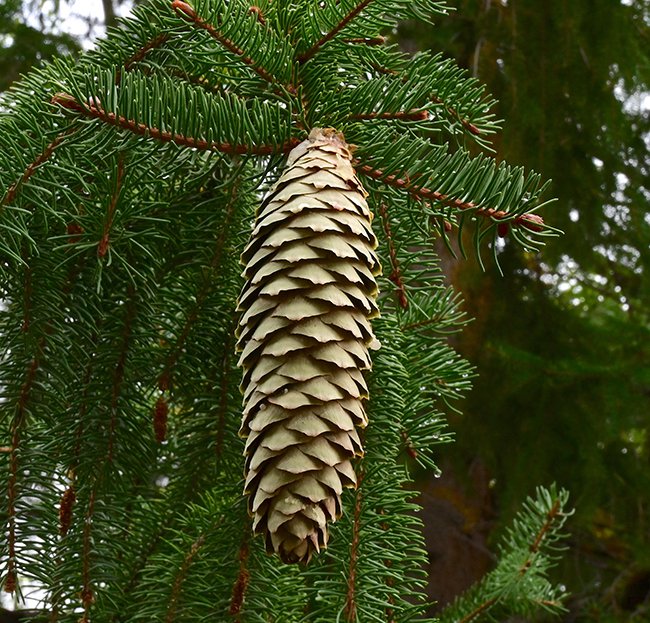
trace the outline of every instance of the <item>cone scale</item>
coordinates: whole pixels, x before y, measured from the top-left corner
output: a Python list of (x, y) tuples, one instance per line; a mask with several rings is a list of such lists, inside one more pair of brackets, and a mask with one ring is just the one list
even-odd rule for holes
[(313, 553), (328, 545), (328, 523), (340, 518), (342, 488), (357, 486), (352, 461), (363, 453), (358, 431), (368, 424), (363, 402), (369, 395), (362, 371), (371, 368), (369, 351), (379, 347), (369, 322), (378, 313), (376, 276), (381, 270), (375, 251), (377, 242), (371, 228), (372, 215), (365, 200), (366, 194), (351, 165), (351, 149), (336, 130), (315, 128), (308, 138), (290, 152), (284, 171), (258, 211), (251, 238), (242, 255), (246, 282), (237, 305), (241, 315), (238, 331), (244, 409), (240, 434), (247, 439), (245, 449), (246, 492), (254, 531), (265, 535), (267, 551), (278, 553), (284, 562), (308, 562)]

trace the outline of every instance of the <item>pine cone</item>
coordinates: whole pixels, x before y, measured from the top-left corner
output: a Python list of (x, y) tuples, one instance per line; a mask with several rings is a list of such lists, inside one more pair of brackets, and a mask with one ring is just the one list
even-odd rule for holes
[(254, 531), (265, 534), (267, 551), (277, 551), (284, 562), (308, 562), (312, 554), (328, 544), (328, 523), (341, 516), (341, 495), (343, 488), (357, 485), (352, 460), (363, 452), (358, 430), (368, 424), (362, 401), (369, 393), (361, 371), (372, 367), (368, 350), (379, 348), (368, 319), (378, 315), (376, 275), (380, 270), (366, 194), (351, 165), (351, 152), (342, 135), (331, 129), (314, 129), (308, 138), (290, 152), (285, 171), (260, 208), (252, 236), (242, 255), (246, 280), (237, 309), (243, 313), (238, 331), (243, 376), (244, 410), (240, 434), (246, 438), (246, 485)]

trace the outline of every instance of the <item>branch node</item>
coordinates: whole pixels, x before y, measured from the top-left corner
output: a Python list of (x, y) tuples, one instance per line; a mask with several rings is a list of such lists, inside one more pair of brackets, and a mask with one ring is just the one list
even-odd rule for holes
[(196, 13), (194, 9), (187, 3), (182, 0), (174, 0), (171, 4), (173, 10), (178, 14), (186, 17), (193, 21), (196, 19)]
[(160, 396), (158, 399), (154, 408), (153, 419), (153, 426), (156, 442), (161, 443), (166, 440), (168, 417), (168, 405), (164, 396)]
[(65, 536), (70, 528), (72, 521), (72, 511), (76, 498), (74, 487), (71, 484), (65, 491), (61, 497), (59, 512), (59, 532), (61, 536)]

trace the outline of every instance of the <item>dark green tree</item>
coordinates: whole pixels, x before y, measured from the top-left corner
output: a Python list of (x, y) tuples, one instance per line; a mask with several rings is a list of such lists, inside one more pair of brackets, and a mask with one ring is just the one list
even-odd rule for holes
[(452, 421), (460, 442), (451, 449), (459, 474), (467, 463), (479, 459), (487, 465), (503, 523), (516, 510), (517, 500), (532, 482), (557, 480), (577, 495), (572, 555), (562, 573), (575, 597), (575, 612), (589, 621), (600, 615), (619, 622), (648, 616), (650, 542), (647, 529), (648, 479), (648, 338), (650, 326), (647, 309), (650, 232), (648, 187), (650, 119), (647, 101), (650, 61), (650, 6), (648, 2), (539, 2), (516, 0), (508, 2), (455, 2), (459, 10), (429, 29), (412, 26), (402, 30), (410, 45), (442, 50), (481, 79), (500, 101), (495, 110), (509, 120), (495, 143), (499, 157), (524, 163), (552, 178), (559, 201), (554, 222), (566, 233), (561, 242), (548, 245), (541, 258), (508, 243), (499, 257), (505, 278), (479, 274), (470, 262), (452, 266), (453, 283), (462, 290), (470, 313), (479, 317), (455, 342), (461, 353), (478, 366), (479, 378), (462, 408), (466, 416)]
[(29, 24), (25, 14), (30, 10), (25, 0), (5, 0), (0, 7), (0, 91), (4, 90), (22, 74), (26, 72), (36, 63), (50, 59), (55, 56), (74, 52), (79, 50), (79, 43), (71, 36), (65, 33), (57, 34), (53, 33), (53, 27), (57, 25), (58, 20), (55, 12), (50, 13), (36, 6), (32, 8), (32, 15), (40, 21), (41, 28), (37, 28)]
[[(496, 127), (482, 86), (439, 55), (424, 53), (409, 57), (379, 35), (406, 18), (430, 21), (445, 9), (440, 2), (389, 0), (278, 3), (202, 0), (194, 4), (154, 0), (80, 60), (57, 60), (30, 74), (3, 97), (0, 130), (1, 401), (3, 500), (2, 580), (5, 591), (37, 595), (50, 621), (335, 621), (413, 621), (429, 609), (423, 598), (425, 553), (408, 472), (409, 460), (435, 471), (439, 444), (449, 440), (442, 411), (468, 389), (472, 369), (447, 343), (465, 321), (456, 294), (445, 284), (435, 249), (440, 240), (451, 245), (453, 232), (471, 232), (476, 255), (497, 250), (496, 237), (505, 233), (529, 250), (556, 232), (535, 213), (544, 203), (539, 175), (469, 152), (461, 143), (484, 147)], [(312, 359), (330, 342), (338, 365), (318, 363), (321, 389), (306, 391), (300, 370), (262, 375), (262, 354), (244, 356), (247, 420), (249, 475), (260, 447), (265, 450), (259, 490), (300, 507), (319, 527), (318, 512), (334, 514), (329, 545), (306, 566), (289, 565), (265, 553), (265, 539), (254, 539), (244, 495), (237, 337), (262, 326), (257, 317), (288, 327)], [(563, 589), (547, 580), (566, 515), (566, 492), (550, 487), (529, 498), (504, 538), (500, 562), (478, 585), (441, 614), (444, 621), (461, 621), (562, 609)], [(371, 326), (383, 346), (374, 356), (367, 403), (368, 427), (343, 429), (344, 414), (306, 430), (304, 421), (365, 397), (364, 381), (339, 352), (357, 331), (370, 344), (366, 324), (350, 325), (376, 293), (364, 266), (375, 240), (385, 277), (378, 277), (380, 315)], [(325, 473), (355, 455), (356, 477), (349, 474), (340, 509), (291, 486), (316, 479), (331, 499), (341, 493)], [(317, 127), (340, 131), (333, 170), (321, 154), (304, 163), (305, 140)], [(308, 314), (340, 323), (330, 334), (298, 331)], [(260, 290), (244, 290), (239, 257), (243, 250), (250, 284), (265, 269), (274, 275)], [(297, 475), (278, 466), (292, 449), (308, 458)], [(313, 415), (281, 401), (302, 389)], [(286, 268), (299, 246), (302, 276)], [(365, 219), (365, 191), (375, 216), (371, 234)], [(348, 446), (341, 431), (352, 430), (364, 447)], [(348, 278), (318, 282), (316, 275), (334, 271)], [(281, 473), (269, 489), (263, 478), (274, 470)], [(277, 345), (270, 330), (257, 341)], [(261, 202), (256, 226), (247, 248), (251, 224)], [(352, 386), (339, 376), (351, 368)]]

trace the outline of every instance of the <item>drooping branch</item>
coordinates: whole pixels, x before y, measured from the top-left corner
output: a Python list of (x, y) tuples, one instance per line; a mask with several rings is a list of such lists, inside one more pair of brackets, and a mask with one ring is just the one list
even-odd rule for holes
[(404, 309), (408, 309), (408, 300), (405, 286), (400, 268), (389, 219), (388, 211), (385, 204), (381, 203), (379, 207), (379, 211), (389, 250), (389, 254), (392, 270), (388, 278), (394, 283), (397, 289), (397, 295), (400, 306)]
[(297, 58), (300, 63), (305, 63), (315, 55), (325, 44), (336, 36), (343, 28), (372, 2), (372, 0), (363, 0), (345, 16), (341, 20), (334, 28), (322, 36), (320, 40), (319, 40), (310, 48)]
[(228, 392), (229, 380), (232, 364), (232, 353), (234, 349), (233, 337), (235, 332), (236, 324), (236, 316), (233, 315), (232, 321), (230, 329), (226, 335), (226, 341), (224, 345), (224, 349), (220, 364), (221, 380), (219, 396), (219, 403), (217, 407), (218, 418), (217, 427), (217, 437), (215, 445), (215, 451), (218, 458), (220, 458), (223, 452), (225, 432), (227, 420)]
[(189, 147), (207, 151), (217, 151), (232, 155), (271, 155), (279, 153), (287, 153), (301, 141), (293, 138), (279, 146), (267, 145), (236, 145), (226, 142), (210, 142), (176, 133), (172, 133), (148, 126), (104, 110), (98, 103), (84, 105), (80, 104), (70, 95), (66, 93), (58, 93), (52, 97), (51, 102), (72, 111), (90, 118), (96, 118), (107, 124), (123, 129), (142, 136), (147, 136), (165, 142), (171, 142), (181, 146)]
[[(59, 517), (59, 529), (61, 536), (65, 536), (70, 528), (72, 521), (73, 508), (76, 501), (76, 477), (80, 456), (84, 438), (83, 436), (87, 410), (88, 410), (88, 398), (90, 383), (94, 369), (94, 359), (92, 356), (86, 366), (82, 380), (82, 392), (80, 404), (78, 408), (78, 423), (75, 435), (75, 441), (71, 460), (68, 469), (70, 479), (68, 487), (62, 495), (60, 502)], [(93, 339), (93, 344), (97, 343), (98, 336), (96, 334)], [(57, 603), (55, 601), (54, 608), (56, 610)]]
[[(8, 532), (7, 536), (8, 554), (6, 578), (4, 588), (6, 592), (13, 592), (17, 587), (16, 552), (16, 509), (17, 491), (16, 487), (19, 471), (19, 458), (21, 435), (27, 415), (37, 374), (42, 365), (47, 342), (46, 336), (51, 336), (53, 331), (51, 318), (46, 323), (43, 329), (43, 335), (39, 340), (36, 352), (29, 365), (25, 374), (25, 378), (21, 387), (11, 428), (11, 445), (1, 449), (9, 453), (9, 475), (7, 487), (7, 516)], [(72, 506), (74, 502), (74, 489), (65, 502), (63, 497), (60, 508), (60, 523), (61, 527), (69, 519)], [(75, 281), (75, 276), (79, 268), (74, 264), (70, 270), (64, 287), (62, 291), (64, 295), (69, 294)], [(25, 332), (29, 331), (30, 325), (30, 303), (26, 301), (21, 330)], [(25, 276), (26, 280), (25, 284), (26, 296), (31, 298), (32, 290), (31, 285), (32, 269), (29, 265)]]
[(130, 288), (128, 301), (125, 303), (126, 307), (124, 321), (124, 325), (118, 360), (114, 369), (111, 394), (109, 435), (107, 456), (106, 458), (109, 463), (113, 460), (113, 453), (115, 442), (115, 432), (117, 429), (118, 409), (118, 405), (125, 373), (126, 362), (132, 338), (133, 327), (133, 323), (136, 313), (135, 292)]
[(102, 235), (97, 248), (97, 256), (102, 259), (108, 251), (110, 244), (110, 233), (117, 204), (121, 192), (122, 182), (124, 171), (124, 160), (122, 155), (118, 159), (117, 174), (115, 185), (115, 189), (113, 193), (108, 207)]
[(234, 186), (226, 208), (220, 232), (216, 241), (213, 254), (209, 266), (209, 270), (205, 272), (200, 289), (194, 298), (194, 302), (177, 340), (166, 359), (163, 369), (159, 377), (158, 384), (160, 390), (164, 392), (170, 389), (172, 385), (172, 373), (179, 357), (183, 351), (191, 329), (198, 318), (208, 296), (215, 286), (215, 273), (221, 264), (228, 233), (232, 221), (237, 199), (237, 186)]
[(347, 589), (344, 612), (348, 623), (352, 623), (357, 621), (357, 603), (356, 599), (357, 583), (357, 571), (359, 552), (361, 521), (361, 513), (363, 498), (360, 487), (364, 477), (364, 472), (360, 467), (358, 476), (356, 497), (353, 518), (353, 528), (349, 559), (349, 570), (347, 580)]
[(83, 535), (82, 558), (82, 583), (81, 598), (83, 610), (83, 616), (79, 623), (90, 623), (89, 611), (94, 601), (94, 593), (91, 575), (91, 561), (92, 535), (91, 533), (94, 513), (94, 509), (97, 490), (97, 480), (91, 492), (85, 517)]
[[(474, 202), (465, 202), (428, 188), (416, 185), (409, 179), (401, 178), (393, 174), (388, 174), (383, 171), (362, 164), (356, 159), (354, 168), (361, 174), (381, 181), (391, 186), (401, 189), (415, 197), (423, 200), (434, 201), (461, 211), (469, 210), (473, 211), (475, 215), (491, 219), (506, 227), (512, 225), (519, 226), (534, 232), (540, 232), (544, 230), (544, 222), (541, 216), (531, 213), (525, 213), (512, 218), (510, 214), (504, 211), (486, 207), (478, 208)], [(506, 231), (502, 228), (498, 233), (505, 236)]]
[(48, 160), (52, 155), (57, 147), (61, 145), (67, 136), (76, 131), (79, 128), (71, 126), (56, 136), (32, 162), (28, 166), (24, 171), (20, 178), (10, 186), (4, 196), (0, 201), (0, 214), (4, 206), (5, 206), (14, 200), (20, 187), (25, 184), (36, 171), (38, 167)]
[[(25, 420), (27, 407), (31, 392), (40, 363), (40, 354), (36, 354), (30, 363), (25, 374), (25, 379), (22, 385), (15, 414), (11, 426), (11, 446), (9, 460), (9, 475), (7, 487), (7, 516), (8, 532), (7, 536), (8, 552), (7, 569), (4, 590), (9, 593), (13, 593), (17, 587), (16, 552), (16, 507), (17, 493), (16, 489), (19, 467), (19, 459), (21, 431)], [(43, 350), (45, 343), (44, 337), (39, 344), (39, 353)]]
[(171, 5), (174, 11), (179, 15), (189, 20), (195, 27), (203, 29), (212, 37), (220, 43), (228, 50), (237, 57), (268, 83), (272, 85), (281, 87), (290, 93), (295, 94), (296, 91), (294, 86), (289, 84), (279, 84), (275, 77), (265, 69), (256, 64), (252, 58), (248, 55), (232, 41), (223, 35), (216, 27), (199, 17), (191, 6), (182, 0), (173, 0)]
[(165, 619), (166, 623), (173, 623), (176, 619), (176, 612), (183, 583), (192, 564), (194, 558), (205, 541), (205, 537), (202, 533), (192, 544), (189, 551), (186, 555), (182, 564), (175, 578), (167, 608), (167, 614)]

